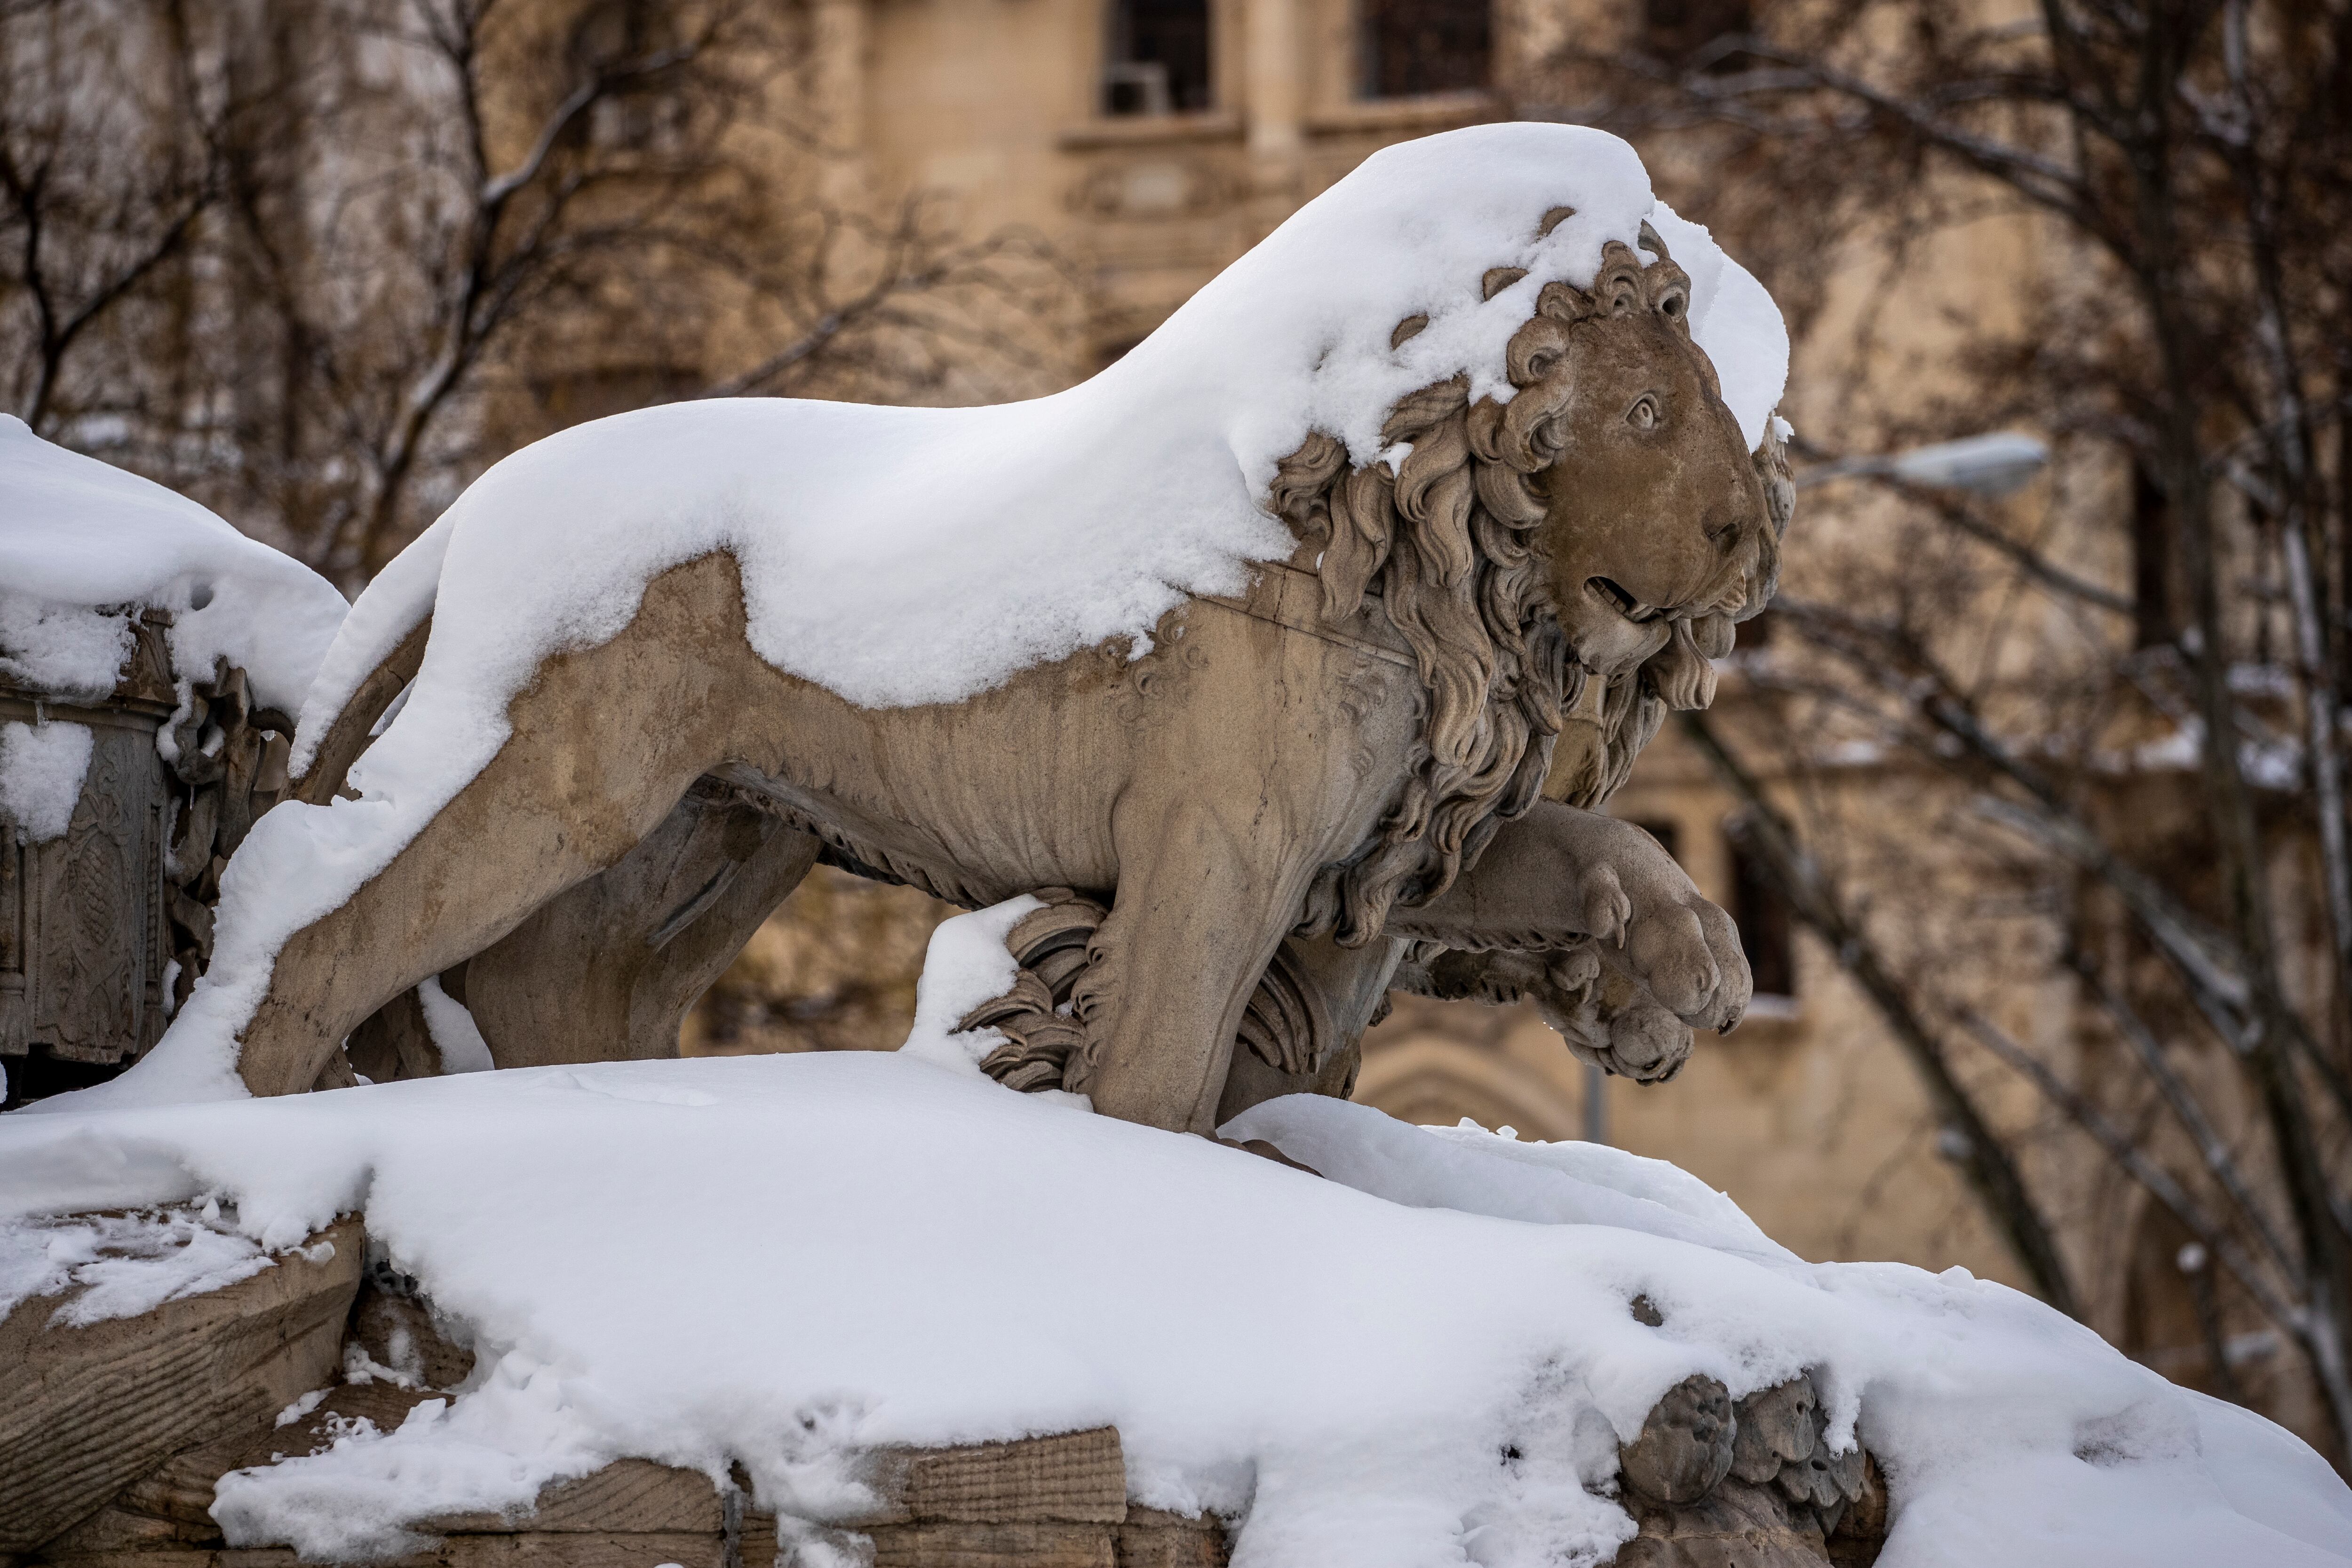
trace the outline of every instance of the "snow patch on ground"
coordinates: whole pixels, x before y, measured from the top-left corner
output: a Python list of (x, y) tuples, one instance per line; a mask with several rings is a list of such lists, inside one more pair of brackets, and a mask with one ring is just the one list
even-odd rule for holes
[(92, 754), (94, 736), (86, 725), (63, 721), (32, 724), (0, 721), (0, 831), (12, 827), (20, 840), (36, 845), (63, 837), (68, 829)]

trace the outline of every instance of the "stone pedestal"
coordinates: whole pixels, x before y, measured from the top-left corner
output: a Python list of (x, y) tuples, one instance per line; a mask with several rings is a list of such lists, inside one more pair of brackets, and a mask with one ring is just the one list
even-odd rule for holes
[[(443, 1397), (472, 1372), (473, 1353), (445, 1340), (398, 1276), (364, 1268), (362, 1227), (347, 1220), (247, 1280), (125, 1319), (75, 1329), (54, 1324), (61, 1297), (30, 1299), (0, 1327), (0, 1568), (299, 1568), (288, 1547), (229, 1547), (211, 1513), (216, 1481), (229, 1471), (316, 1449), (362, 1418), (389, 1432), (423, 1401)], [(743, 1485), (721, 1489), (701, 1473), (632, 1459), (547, 1489), (526, 1515), (457, 1514), (420, 1521), (412, 1528), (433, 1544), (378, 1568), (769, 1568), (796, 1561), (796, 1542), (829, 1542), (856, 1552), (849, 1531), (869, 1539), (874, 1568), (1223, 1568), (1228, 1553), (1222, 1523), (1129, 1506), (1118, 1433), (1108, 1428), (940, 1449), (882, 1449), (866, 1456), (866, 1479), (878, 1502), (866, 1515), (818, 1526), (751, 1508)], [(278, 1426), (276, 1415), (338, 1375), (341, 1381), (299, 1418)]]
[(171, 782), (155, 742), (175, 704), (159, 616), (135, 622), (135, 650), (115, 691), (101, 703), (69, 703), (0, 682), (0, 722), (82, 725), (92, 736), (89, 766), (65, 836), (35, 844), (13, 824), (0, 823), (0, 1061), (12, 1079), (12, 1099), (25, 1098), (18, 1078), (58, 1079), (57, 1088), (96, 1079), (142, 1053), (159, 1038), (167, 1020), (167, 965), (172, 956), (163, 865), (171, 819)]

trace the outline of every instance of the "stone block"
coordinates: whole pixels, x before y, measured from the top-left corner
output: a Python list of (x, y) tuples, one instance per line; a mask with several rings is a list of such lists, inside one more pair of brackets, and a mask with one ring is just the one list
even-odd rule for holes
[(1112, 1527), (1107, 1525), (1024, 1521), (1016, 1523), (939, 1522), (878, 1527), (869, 1532), (874, 1544), (873, 1568), (1118, 1568)]
[(1117, 1524), (1126, 1518), (1126, 1478), (1118, 1433), (1108, 1426), (1074, 1433), (935, 1449), (887, 1449), (875, 1454), (866, 1480), (884, 1500), (873, 1512), (847, 1523), (849, 1528), (929, 1522), (1009, 1523), (1025, 1521)]
[(1222, 1521), (1212, 1514), (1194, 1518), (1130, 1505), (1126, 1521), (1114, 1531), (1118, 1568), (1226, 1568), (1231, 1550)]
[(167, 1302), (135, 1317), (80, 1326), (52, 1325), (62, 1297), (34, 1298), (19, 1304), (0, 1326), (0, 1552), (28, 1552), (83, 1520), (172, 1455), (240, 1427), (262, 1425), (301, 1394), (326, 1383), (339, 1357), (344, 1324), (359, 1280), (363, 1240), (359, 1223), (346, 1220), (320, 1234), (307, 1250), (281, 1255), (270, 1268), (219, 1290)]
[(532, 1512), (510, 1520), (488, 1512), (445, 1516), (421, 1521), (414, 1527), (419, 1533), (440, 1534), (523, 1532), (532, 1534), (719, 1534), (725, 1528), (725, 1510), (719, 1492), (704, 1474), (638, 1459), (626, 1458), (584, 1478), (553, 1484), (542, 1491)]

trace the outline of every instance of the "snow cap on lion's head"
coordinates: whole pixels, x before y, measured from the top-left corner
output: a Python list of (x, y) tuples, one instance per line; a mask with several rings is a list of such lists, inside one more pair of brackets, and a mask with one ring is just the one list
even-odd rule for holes
[[(1752, 449), (1761, 446), (1788, 374), (1788, 333), (1763, 286), (1718, 247), (1704, 226), (1685, 221), (1654, 197), (1639, 155), (1622, 139), (1585, 126), (1517, 122), (1465, 128), (1382, 149), (1303, 208), (1192, 298), (1103, 378), (1168, 393), (1206, 376), (1224, 389), (1224, 431), (1253, 494), (1265, 495), (1277, 464), (1312, 429), (1339, 436), (1358, 466), (1382, 454), (1381, 426), (1394, 405), (1420, 388), (1466, 374), (1470, 398), (1510, 399), (1507, 349), (1549, 283), (1591, 286), (1612, 240), (1635, 248), (1648, 222), (1690, 279), (1689, 331), (1721, 378), (1723, 397)], [(1397, 323), (1422, 315), (1428, 325), (1392, 348)], [(1521, 275), (1488, 297), (1486, 279), (1503, 270)]]

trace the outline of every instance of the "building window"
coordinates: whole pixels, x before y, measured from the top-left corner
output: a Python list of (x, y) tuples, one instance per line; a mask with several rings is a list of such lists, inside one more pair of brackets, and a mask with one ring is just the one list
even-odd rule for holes
[[(575, 81), (591, 80), (617, 67), (641, 61), (682, 44), (675, 15), (652, 0), (598, 0), (581, 12), (572, 28), (566, 57)], [(589, 106), (583, 123), (585, 139), (593, 145), (614, 151), (646, 153), (675, 152), (682, 145), (688, 125), (688, 100), (673, 86), (655, 78), (599, 95)]]
[(1209, 0), (1111, 0), (1108, 28), (1108, 51), (1103, 78), (1103, 111), (1114, 117), (1204, 111), (1212, 107)]
[[(1751, 5), (1745, 0), (1643, 0), (1642, 40), (1644, 52), (1661, 59), (1678, 63), (1690, 60), (1718, 37), (1752, 31)], [(1730, 53), (1706, 62), (1705, 69), (1715, 71), (1740, 68), (1750, 62), (1744, 54)]]
[(1735, 833), (1728, 835), (1731, 874), (1731, 915), (1738, 927), (1743, 950), (1750, 967), (1756, 995), (1788, 997), (1795, 994), (1795, 972), (1790, 906)]
[(1479, 90), (1487, 87), (1492, 42), (1491, 0), (1359, 0), (1360, 94), (1366, 99), (1383, 99)]

